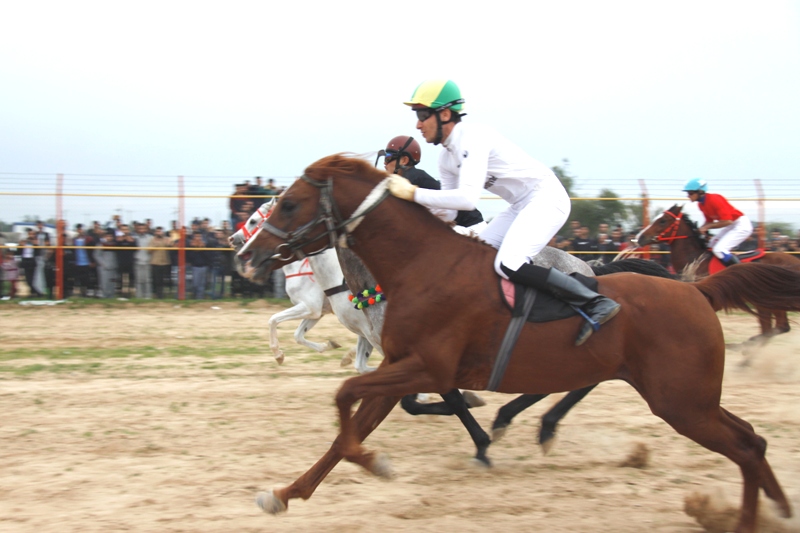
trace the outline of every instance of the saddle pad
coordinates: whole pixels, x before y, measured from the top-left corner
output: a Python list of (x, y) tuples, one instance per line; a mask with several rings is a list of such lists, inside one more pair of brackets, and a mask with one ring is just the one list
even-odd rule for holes
[[(527, 322), (544, 322), (563, 319), (577, 315), (576, 311), (570, 305), (546, 292), (537, 290), (532, 310), (527, 318)], [(512, 316), (517, 316), (522, 313), (521, 307), (522, 297), (526, 287), (512, 283), (504, 278), (500, 278), (500, 289), (507, 304), (512, 311)], [(596, 292), (598, 287), (596, 278), (586, 276), (579, 273), (569, 274), (588, 288)]]
[[(737, 253), (736, 255), (742, 263), (756, 262), (766, 256), (766, 252), (762, 249), (755, 250), (742, 253)], [(723, 264), (717, 257), (712, 255), (711, 261), (709, 263), (709, 275), (714, 274), (727, 268)]]

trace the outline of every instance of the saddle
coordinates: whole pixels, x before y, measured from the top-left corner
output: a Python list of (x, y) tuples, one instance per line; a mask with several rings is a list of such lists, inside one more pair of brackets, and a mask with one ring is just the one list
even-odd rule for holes
[[(531, 287), (511, 283), (504, 278), (500, 278), (500, 290), (505, 300), (512, 312), (512, 317), (498, 351), (486, 389), (496, 392), (503, 378), (512, 352), (521, 331), (524, 321), (533, 322), (544, 322), (564, 319), (580, 314), (577, 310), (563, 301), (543, 291), (539, 291)], [(569, 274), (590, 289), (597, 292), (598, 286), (597, 280), (578, 273)]]
[[(752, 262), (756, 262), (766, 256), (765, 250), (761, 249), (735, 254), (742, 263)], [(717, 257), (712, 254), (708, 267), (709, 275), (712, 275), (727, 268)]]
[[(506, 302), (512, 312), (512, 317), (522, 316), (524, 312), (523, 296), (526, 290), (532, 290), (534, 299), (532, 307), (526, 318), (527, 322), (546, 322), (568, 318), (579, 314), (573, 307), (549, 293), (521, 285), (512, 283), (504, 278), (500, 278), (500, 288)], [(592, 291), (597, 292), (598, 286), (597, 279), (578, 273), (569, 274)]]

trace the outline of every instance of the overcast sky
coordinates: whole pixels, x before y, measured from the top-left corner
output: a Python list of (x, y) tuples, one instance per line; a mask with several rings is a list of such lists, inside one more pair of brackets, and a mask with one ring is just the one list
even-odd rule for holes
[[(715, 191), (738, 197), (754, 196), (753, 179), (765, 180), (767, 194), (800, 197), (800, 6), (795, 1), (539, 1), (439, 2), (435, 1), (175, 2), (151, 2), (3, 2), (0, 15), (0, 191), (31, 189), (39, 180), (52, 190), (52, 175), (65, 173), (75, 192), (108, 192), (165, 181), (173, 188), (174, 176), (183, 175), (203, 194), (230, 194), (232, 181), (261, 174), (287, 182), (317, 158), (339, 151), (363, 153), (377, 150), (396, 134), (415, 134), (413, 114), (402, 104), (421, 80), (434, 77), (452, 78), (462, 88), (469, 120), (490, 124), (548, 166), (567, 160), (580, 188), (591, 195), (606, 186), (623, 195), (638, 191), (640, 178), (646, 180), (651, 195), (679, 195), (688, 177), (706, 177)], [(129, 211), (130, 218), (151, 216), (156, 202), (98, 199), (80, 203), (74, 198), (67, 207), (71, 221), (110, 216), (112, 209)], [(53, 216), (52, 200), (0, 195), (0, 219), (7, 221), (27, 215)], [(438, 147), (424, 145), (422, 166), (435, 176)], [(225, 216), (225, 200), (217, 200), (209, 216)], [(771, 212), (787, 220), (784, 201)], [(212, 209), (196, 203), (189, 210)]]

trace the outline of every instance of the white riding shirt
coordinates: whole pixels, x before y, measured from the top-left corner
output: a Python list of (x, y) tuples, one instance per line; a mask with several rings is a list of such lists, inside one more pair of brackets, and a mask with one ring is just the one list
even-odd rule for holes
[(439, 164), (441, 190), (415, 189), (414, 202), (436, 210), (437, 215), (446, 220), (454, 220), (457, 210), (474, 210), (484, 189), (499, 196), (512, 205), (496, 217), (480, 235), (486, 242), (499, 249), (495, 267), (499, 274), (505, 277), (499, 267), (500, 262), (513, 270), (530, 260), (543, 249), (567, 220), (570, 210), (570, 201), (565, 189), (551, 169), (531, 157), (519, 147), (489, 127), (477, 124), (457, 123), (442, 144), (445, 149), (440, 153)]

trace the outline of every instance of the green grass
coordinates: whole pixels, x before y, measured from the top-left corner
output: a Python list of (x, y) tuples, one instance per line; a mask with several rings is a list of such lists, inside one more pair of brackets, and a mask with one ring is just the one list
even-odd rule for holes
[[(234, 346), (235, 337), (197, 337), (198, 344), (172, 346), (165, 348), (150, 346), (141, 346), (110, 348), (74, 347), (53, 349), (49, 348), (18, 348), (7, 350), (0, 350), (0, 362), (19, 360), (44, 359), (48, 361), (69, 360), (79, 359), (83, 361), (92, 360), (124, 359), (141, 360), (156, 357), (198, 357), (209, 359), (214, 357), (243, 356), (253, 352), (252, 345), (240, 346)], [(263, 342), (262, 338), (255, 335), (250, 339), (239, 338), (237, 342)], [(189, 339), (181, 339), (185, 341), (196, 339), (193, 337)]]
[[(157, 339), (157, 329), (142, 332), (121, 330), (110, 337), (81, 345), (81, 340), (76, 338), (65, 345), (57, 346), (36, 339), (22, 345), (19, 336), (5, 347), (0, 341), (0, 381), (18, 379), (33, 379), (53, 376), (66, 378), (85, 377), (148, 380), (180, 375), (204, 375), (220, 379), (238, 379), (253, 372), (268, 380), (281, 378), (287, 374), (326, 378), (345, 377), (354, 374), (351, 367), (340, 369), (338, 362), (347, 347), (319, 354), (292, 342), (292, 330), (281, 330), (281, 344), (289, 364), (281, 368), (273, 359), (267, 341), (265, 328), (242, 331), (213, 331), (199, 327), (167, 334), (167, 338)], [(62, 312), (70, 313), (83, 307), (92, 308), (91, 312), (79, 311), (97, 320), (105, 320), (106, 315), (116, 315), (127, 306), (137, 305), (135, 312), (172, 312), (175, 305), (203, 306), (207, 308), (218, 303), (233, 302), (239, 305), (234, 312), (264, 315), (263, 302), (255, 300), (231, 300), (178, 302), (174, 300), (114, 300), (74, 299), (53, 308), (19, 306), (17, 302), (0, 302), (0, 322), (5, 316), (15, 319), (21, 328), (27, 327), (24, 316), (52, 311), (53, 322)], [(266, 300), (272, 304), (289, 305), (288, 300)], [(41, 400), (31, 399), (36, 403), (41, 405)]]
[(75, 364), (33, 364), (14, 367), (15, 366), (0, 365), (0, 377), (4, 374), (13, 374), (14, 376), (21, 377), (41, 372), (60, 373), (67, 373), (78, 372), (90, 374), (95, 374), (102, 368), (102, 363), (79, 363)]

